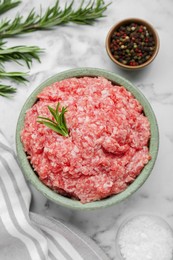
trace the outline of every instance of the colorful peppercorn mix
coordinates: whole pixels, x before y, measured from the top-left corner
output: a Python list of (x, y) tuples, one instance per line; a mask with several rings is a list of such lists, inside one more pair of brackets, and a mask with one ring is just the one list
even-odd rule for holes
[(151, 56), (152, 56), (154, 52), (156, 47), (155, 42), (155, 40), (152, 33), (150, 32), (146, 26), (136, 23), (132, 23), (125, 25), (120, 26), (117, 30), (113, 32), (111, 39), (110, 46), (110, 50), (114, 58), (121, 63), (125, 65), (133, 66), (137, 66), (142, 64), (149, 60)]

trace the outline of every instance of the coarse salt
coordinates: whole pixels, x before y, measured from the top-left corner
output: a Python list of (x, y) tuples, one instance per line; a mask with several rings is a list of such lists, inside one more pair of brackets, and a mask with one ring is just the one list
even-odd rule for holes
[(143, 215), (132, 218), (124, 224), (118, 233), (117, 237), (118, 249), (121, 256), (123, 260), (173, 260), (173, 233), (171, 229), (167, 223), (159, 217), (147, 215), (141, 216)]

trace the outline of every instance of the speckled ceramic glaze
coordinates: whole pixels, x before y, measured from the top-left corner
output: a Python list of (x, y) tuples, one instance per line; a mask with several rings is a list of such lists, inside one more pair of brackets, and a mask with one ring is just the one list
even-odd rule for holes
[[(17, 125), (16, 134), (16, 146), (18, 158), (24, 174), (27, 179), (33, 184), (33, 186), (49, 199), (54, 202), (61, 205), (69, 208), (76, 209), (84, 210), (102, 208), (110, 206), (115, 204), (127, 198), (137, 190), (146, 180), (150, 174), (155, 163), (158, 151), (159, 141), (159, 136), (157, 122), (153, 111), (149, 103), (143, 94), (134, 86), (130, 82), (123, 78), (111, 72), (102, 69), (92, 68), (79, 68), (62, 72), (55, 75), (44, 82), (39, 86), (36, 89), (29, 97), (26, 101), (20, 113)], [(57, 81), (60, 81), (67, 78), (76, 77), (82, 77), (84, 76), (102, 76), (115, 83), (122, 85), (136, 97), (143, 107), (145, 115), (147, 116), (150, 122), (151, 130), (151, 137), (149, 147), (150, 152), (152, 159), (148, 163), (143, 169), (141, 173), (131, 185), (124, 191), (118, 194), (102, 200), (85, 204), (82, 204), (78, 201), (73, 200), (65, 197), (56, 193), (41, 182), (32, 168), (30, 164), (24, 151), (23, 146), (20, 139), (20, 133), (24, 125), (24, 121), (25, 115), (26, 110), (33, 106), (37, 99), (37, 94), (41, 92), (43, 88)]]

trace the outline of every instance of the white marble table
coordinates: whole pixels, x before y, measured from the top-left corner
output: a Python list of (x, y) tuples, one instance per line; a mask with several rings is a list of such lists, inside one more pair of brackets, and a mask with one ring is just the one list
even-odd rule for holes
[[(84, 212), (70, 210), (54, 204), (46, 199), (31, 186), (33, 197), (31, 210), (44, 215), (48, 215), (72, 224), (90, 236), (108, 255), (112, 259), (116, 259), (115, 242), (115, 237), (116, 231), (123, 219), (132, 213), (137, 214), (141, 212), (146, 212), (158, 214), (164, 217), (173, 228), (173, 175), (172, 171), (173, 153), (173, 88), (172, 80), (173, 74), (173, 53), (172, 49), (173, 43), (173, 0), (168, 0), (164, 1), (158, 0), (149, 1), (145, 0), (137, 1), (139, 0), (115, 0), (106, 12), (107, 16), (92, 26), (81, 26), (75, 25), (61, 26), (52, 31), (42, 32), (37, 32), (24, 36), (9, 40), (9, 45), (18, 44), (38, 45), (46, 50), (41, 59), (41, 64), (34, 62), (30, 73), (29, 82), (24, 86), (18, 86), (18, 93), (11, 99), (7, 99), (0, 97), (0, 128), (12, 146), (15, 147), (15, 131), (18, 115), (26, 99), (30, 94), (39, 84), (50, 76), (65, 69), (85, 66), (103, 68), (121, 75), (125, 77), (136, 85), (144, 94), (150, 102), (155, 112), (158, 121), (160, 133), (160, 148), (157, 161), (151, 175), (143, 186), (133, 195), (122, 203), (106, 209)], [(148, 20), (157, 30), (160, 37), (161, 45), (159, 53), (156, 59), (147, 69), (135, 73), (119, 70), (108, 57), (105, 50), (105, 38), (108, 31), (111, 26), (118, 21), (128, 17), (137, 17)], [(39, 6), (41, 2), (44, 7), (54, 2), (53, 0), (49, 1), (31, 1), (23, 0), (22, 5), (8, 14), (11, 17), (16, 14), (16, 10), (22, 10), (24, 15), (35, 5)], [(7, 64), (8, 70), (15, 70), (19, 69), (19, 65)]]

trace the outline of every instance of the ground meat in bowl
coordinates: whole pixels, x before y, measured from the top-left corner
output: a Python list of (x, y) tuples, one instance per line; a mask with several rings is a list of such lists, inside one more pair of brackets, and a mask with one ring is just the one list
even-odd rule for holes
[[(83, 77), (79, 78), (72, 78), (63, 80), (45, 88), (38, 96), (38, 100), (26, 113), (24, 127), (21, 133), (21, 139), (31, 164), (42, 182), (49, 187), (61, 194), (81, 201), (81, 203), (86, 203), (102, 199), (121, 192), (127, 188), (129, 184), (133, 182), (150, 159), (148, 145), (150, 137), (150, 125), (148, 119), (143, 113), (143, 108), (135, 97), (122, 86), (116, 86), (106, 79), (102, 77)], [(43, 124), (37, 122), (39, 115), (53, 119), (48, 109), (48, 106), (55, 108), (58, 102), (68, 110), (65, 115), (66, 120), (69, 131), (69, 136), (65, 137), (58, 134)]]

